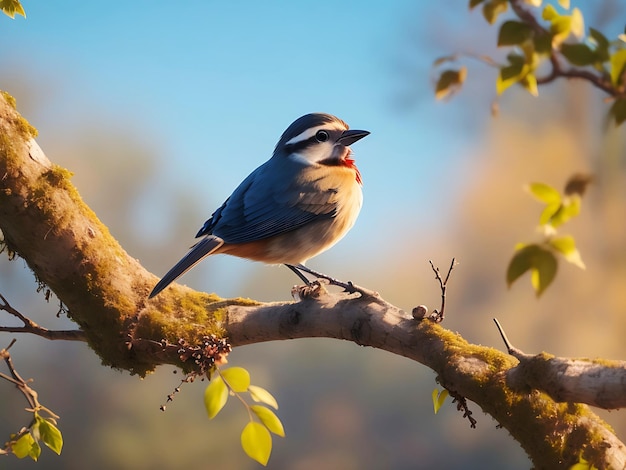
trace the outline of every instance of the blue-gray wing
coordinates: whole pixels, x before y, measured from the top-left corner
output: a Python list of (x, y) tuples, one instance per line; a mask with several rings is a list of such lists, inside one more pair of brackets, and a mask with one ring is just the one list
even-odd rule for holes
[(305, 164), (295, 161), (276, 161), (274, 157), (248, 176), (218, 210), (211, 217), (198, 232), (197, 237), (212, 234), (221, 238), (227, 243), (244, 243), (272, 237), (294, 230), (315, 220), (334, 217), (337, 209), (336, 195), (338, 189), (322, 185), (321, 179), (311, 180), (300, 177)]

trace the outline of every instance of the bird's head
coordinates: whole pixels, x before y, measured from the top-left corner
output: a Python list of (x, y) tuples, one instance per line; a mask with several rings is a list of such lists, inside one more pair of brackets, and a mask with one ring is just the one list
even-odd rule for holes
[(349, 146), (369, 134), (366, 130), (350, 130), (345, 122), (334, 116), (322, 113), (312, 113), (300, 117), (287, 128), (281, 137), (275, 148), (274, 155), (280, 154), (285, 157), (294, 159), (308, 165), (347, 166), (356, 170), (357, 181), (360, 181), (360, 175), (354, 164)]

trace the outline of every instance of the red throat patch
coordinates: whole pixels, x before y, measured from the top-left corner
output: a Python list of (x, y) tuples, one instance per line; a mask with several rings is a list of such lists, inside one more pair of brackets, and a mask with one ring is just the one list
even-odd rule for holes
[(358, 169), (355, 164), (355, 159), (351, 158), (351, 154), (348, 154), (342, 161), (343, 165), (355, 171), (355, 175), (357, 183), (361, 185), (362, 185), (362, 180), (361, 175)]

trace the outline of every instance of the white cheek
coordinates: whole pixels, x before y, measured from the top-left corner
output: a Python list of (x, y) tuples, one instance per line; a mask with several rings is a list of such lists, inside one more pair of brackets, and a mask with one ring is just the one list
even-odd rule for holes
[(329, 142), (323, 142), (325, 143), (320, 143), (306, 149), (306, 151), (302, 153), (295, 153), (289, 156), (296, 161), (310, 165), (310, 164), (314, 164), (329, 158), (332, 154), (334, 145)]

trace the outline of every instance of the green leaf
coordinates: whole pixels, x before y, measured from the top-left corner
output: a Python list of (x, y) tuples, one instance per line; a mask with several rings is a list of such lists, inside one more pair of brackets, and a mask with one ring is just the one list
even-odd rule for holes
[(248, 456), (254, 460), (265, 466), (267, 463), (271, 454), (272, 446), (272, 438), (267, 428), (263, 425), (259, 423), (251, 421), (245, 427), (241, 435), (241, 444), (243, 449)]
[(624, 67), (626, 64), (626, 49), (621, 49), (613, 53), (610, 57), (610, 74), (613, 85), (619, 85), (620, 81)]
[(506, 278), (509, 288), (521, 275), (530, 270), (531, 274), (531, 282), (537, 295), (540, 296), (554, 279), (557, 269), (557, 262), (556, 258), (552, 252), (536, 244), (521, 246), (516, 252), (511, 260), (507, 269)]
[(537, 297), (539, 297), (552, 282), (555, 278), (558, 266), (556, 258), (552, 252), (542, 249), (540, 249), (535, 255), (533, 261), (533, 266), (531, 269), (531, 283), (535, 290)]
[(231, 368), (221, 371), (220, 370), (220, 374), (223, 379), (230, 387), (234, 392), (239, 393), (247, 392), (250, 385), (250, 374), (245, 368), (241, 367), (231, 367)]
[(454, 92), (458, 90), (465, 80), (467, 73), (467, 67), (462, 67), (458, 70), (447, 70), (442, 72), (436, 84), (435, 91), (435, 99), (442, 99)]
[(448, 390), (444, 389), (440, 391), (436, 388), (435, 388), (432, 393), (432, 397), (434, 409), (434, 413), (437, 414), (439, 410), (445, 401), (449, 394)]
[(507, 11), (508, 7), (508, 1), (504, 0), (492, 0), (487, 2), (483, 6), (483, 15), (489, 24), (494, 24), (498, 16), (503, 13)]
[(263, 403), (274, 408), (274, 409), (278, 409), (278, 404), (276, 400), (270, 392), (263, 388), (255, 385), (250, 385), (248, 390), (252, 399), (256, 402)]
[(556, 189), (551, 186), (544, 183), (538, 182), (527, 184), (526, 188), (536, 199), (547, 204), (561, 204), (561, 195)]
[(250, 408), (267, 428), (271, 432), (281, 437), (285, 437), (284, 428), (280, 420), (274, 412), (268, 408), (264, 406), (260, 405), (251, 405)]
[(612, 116), (615, 121), (616, 125), (621, 125), (626, 119), (626, 99), (619, 99), (614, 102), (609, 111), (609, 115)]
[(25, 12), (19, 0), (0, 0), (0, 9), (8, 16), (13, 19), (17, 13), (18, 14), (26, 18)]
[(533, 40), (534, 50), (539, 54), (547, 55), (551, 54), (552, 50), (552, 39), (550, 35), (543, 33), (539, 34), (535, 33)]
[(572, 65), (579, 66), (587, 66), (601, 61), (597, 51), (591, 49), (588, 45), (581, 43), (575, 44), (562, 44), (560, 50), (563, 55)]
[(204, 401), (205, 406), (209, 419), (212, 419), (219, 413), (226, 403), (228, 398), (228, 388), (220, 376), (216, 376), (210, 383), (205, 390)]
[(578, 250), (577, 250), (574, 238), (568, 235), (562, 237), (550, 239), (549, 243), (555, 250), (563, 255), (567, 261), (575, 265), (584, 270), (586, 267), (582, 259)]
[(590, 27), (589, 30), (589, 35), (591, 39), (595, 42), (596, 47), (596, 51), (599, 57), (599, 60), (603, 62), (609, 59), (608, 51), (609, 47), (609, 42), (607, 38), (599, 31), (595, 29)]
[(533, 252), (536, 248), (536, 245), (521, 245), (516, 247), (516, 252), (509, 263), (507, 270), (506, 277), (507, 286), (510, 288), (512, 284), (532, 267), (532, 256)]
[(62, 435), (58, 428), (50, 421), (37, 416), (36, 419), (39, 424), (39, 431), (40, 437), (44, 444), (48, 447), (58, 455), (60, 455), (63, 445), (63, 440)]
[(501, 26), (499, 31), (497, 45), (500, 46), (511, 46), (520, 44), (533, 36), (533, 30), (528, 24), (516, 21), (506, 21)]

